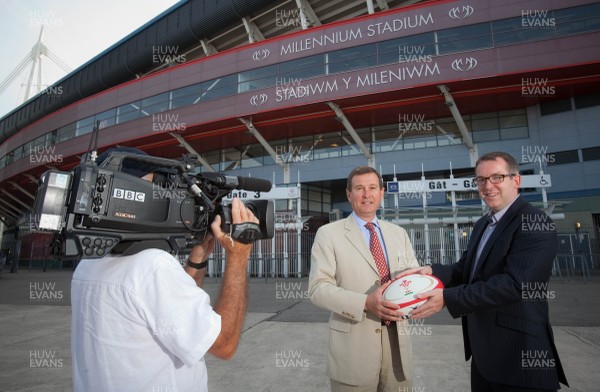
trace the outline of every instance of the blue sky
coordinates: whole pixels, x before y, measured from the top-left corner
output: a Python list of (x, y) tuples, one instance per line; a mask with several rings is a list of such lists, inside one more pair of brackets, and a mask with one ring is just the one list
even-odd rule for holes
[[(0, 82), (5, 79), (30, 51), (36, 42), (40, 32), (41, 25), (44, 24), (44, 45), (72, 69), (75, 69), (178, 2), (177, 0), (1, 0), (0, 5), (0, 53)], [(29, 65), (0, 97), (0, 118), (5, 115), (23, 102), (26, 89), (25, 85), (31, 68)], [(65, 73), (49, 59), (43, 57), (42, 84), (49, 85), (63, 77)]]

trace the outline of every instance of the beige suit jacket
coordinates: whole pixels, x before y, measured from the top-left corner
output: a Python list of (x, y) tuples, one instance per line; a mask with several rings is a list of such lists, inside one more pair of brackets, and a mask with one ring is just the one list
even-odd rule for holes
[[(352, 215), (345, 219), (322, 226), (317, 232), (311, 255), (311, 269), (309, 277), (309, 298), (315, 305), (331, 311), (329, 341), (329, 355), (327, 365), (327, 376), (337, 381), (356, 386), (372, 385), (378, 381), (380, 368), (381, 344), (381, 320), (375, 316), (364, 311), (367, 294), (380, 286), (379, 274), (374, 259), (356, 222)], [(391, 277), (405, 269), (419, 266), (412, 247), (405, 230), (399, 226), (379, 220), (380, 226), (388, 256)], [(405, 321), (398, 323), (398, 338), (403, 370), (407, 379), (413, 379), (412, 348), (409, 334), (399, 332), (405, 329)]]

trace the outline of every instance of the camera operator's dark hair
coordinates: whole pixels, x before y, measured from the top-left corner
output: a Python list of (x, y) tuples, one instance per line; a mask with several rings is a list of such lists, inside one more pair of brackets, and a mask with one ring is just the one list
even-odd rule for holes
[(383, 179), (379, 172), (375, 169), (369, 166), (360, 166), (355, 168), (350, 172), (350, 173), (347, 180), (347, 190), (350, 191), (352, 190), (352, 180), (354, 176), (372, 173), (376, 175), (378, 177), (379, 183), (380, 188), (383, 188)]

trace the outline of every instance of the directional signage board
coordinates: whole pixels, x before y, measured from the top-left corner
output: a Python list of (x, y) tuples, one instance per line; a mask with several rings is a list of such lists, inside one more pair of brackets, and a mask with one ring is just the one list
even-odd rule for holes
[(224, 199), (229, 200), (234, 197), (237, 197), (243, 200), (254, 200), (269, 199), (273, 200), (284, 199), (295, 199), (300, 197), (300, 189), (297, 187), (289, 187), (285, 188), (274, 188), (267, 192), (263, 192), (240, 190), (234, 190), (229, 193)]
[[(433, 192), (462, 191), (473, 191), (478, 189), (473, 176), (468, 178), (446, 179), (403, 181), (387, 181), (387, 193), (393, 194), (394, 193)], [(521, 188), (544, 188), (551, 187), (551, 176), (548, 174), (540, 175), (527, 175), (521, 176)]]

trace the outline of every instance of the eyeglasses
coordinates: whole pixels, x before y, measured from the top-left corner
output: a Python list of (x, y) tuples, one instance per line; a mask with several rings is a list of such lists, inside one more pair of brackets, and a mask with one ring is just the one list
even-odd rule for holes
[(494, 175), (487, 177), (476, 177), (475, 180), (478, 186), (485, 186), (486, 182), (489, 180), (491, 184), (499, 184), (503, 182), (506, 177), (511, 177), (519, 175), (517, 174), (494, 174)]

